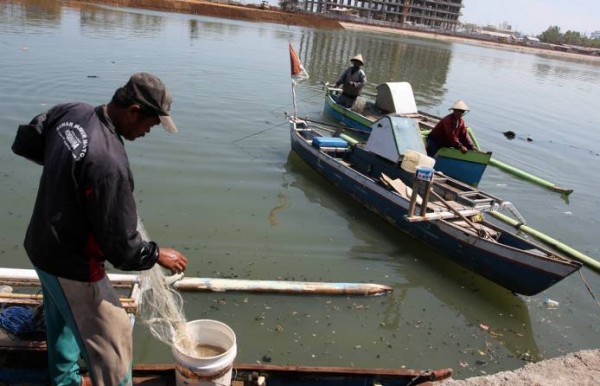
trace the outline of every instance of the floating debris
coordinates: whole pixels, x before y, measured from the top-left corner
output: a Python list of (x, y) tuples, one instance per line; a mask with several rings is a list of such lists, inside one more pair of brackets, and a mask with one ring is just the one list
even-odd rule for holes
[(544, 302), (544, 304), (547, 308), (552, 309), (558, 308), (559, 304), (559, 302), (551, 299), (545, 299)]
[(516, 135), (515, 132), (509, 130), (504, 132), (503, 133), (506, 138), (510, 140), (514, 139)]

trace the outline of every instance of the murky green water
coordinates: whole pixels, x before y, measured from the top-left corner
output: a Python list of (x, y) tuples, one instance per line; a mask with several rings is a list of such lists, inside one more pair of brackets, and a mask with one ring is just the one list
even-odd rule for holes
[[(600, 206), (600, 63), (561, 59), (489, 48), (388, 35), (311, 29), (90, 5), (75, 7), (48, 0), (2, 2), (0, 6), (0, 179), (0, 253), (4, 266), (30, 268), (21, 243), (34, 201), (41, 168), (13, 155), (10, 148), (17, 125), (57, 103), (79, 100), (94, 104), (105, 103), (132, 72), (147, 71), (158, 74), (174, 93), (173, 115), (181, 131), (173, 137), (156, 128), (151, 135), (127, 145), (136, 181), (136, 195), (146, 228), (153, 239), (184, 251), (190, 260), (187, 276), (349, 282), (377, 282), (395, 287), (390, 297), (362, 298), (203, 293), (185, 294), (187, 318), (214, 318), (229, 324), (238, 334), (239, 362), (374, 367), (454, 368), (458, 378), (518, 367), (527, 359), (535, 360), (600, 345), (600, 311), (577, 274), (535, 297), (518, 297), (452, 263), (395, 230), (335, 190), (291, 153), (284, 113), (292, 111), (287, 44), (292, 41), (312, 78), (297, 88), (299, 114), (322, 120), (323, 93), (320, 82), (333, 81), (353, 54), (362, 53), (370, 83), (402, 79), (411, 82), (420, 109), (442, 115), (457, 98), (465, 99), (473, 111), (466, 117), (484, 148), (494, 150), (494, 157), (576, 191), (568, 199), (490, 168), (481, 187), (514, 203), (532, 226), (591, 256), (600, 257), (598, 238)], [(141, 324), (135, 331), (135, 357), (138, 362), (173, 362), (169, 348), (153, 339)], [(600, 277), (586, 268), (582, 271), (593, 292), (600, 294)], [(501, 134), (508, 129), (517, 132), (517, 139), (509, 141)], [(547, 309), (544, 299), (558, 300), (558, 309)]]

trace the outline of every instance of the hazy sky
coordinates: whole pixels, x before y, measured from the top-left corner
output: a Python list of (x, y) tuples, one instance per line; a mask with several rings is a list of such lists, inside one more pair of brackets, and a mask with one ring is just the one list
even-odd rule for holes
[(461, 21), (465, 23), (473, 23), (481, 25), (492, 25), (497, 26), (501, 23), (506, 22), (511, 25), (513, 30), (533, 35), (538, 35), (549, 27), (558, 25), (563, 33), (569, 30), (588, 34), (595, 31), (600, 31), (600, 0), (464, 0)]

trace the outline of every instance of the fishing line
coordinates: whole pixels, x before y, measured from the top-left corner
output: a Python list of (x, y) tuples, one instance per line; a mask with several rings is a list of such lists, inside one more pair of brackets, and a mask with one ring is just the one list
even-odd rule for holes
[(259, 131), (245, 136), (235, 140), (231, 142), (233, 144), (244, 140), (257, 135), (261, 134), (270, 130), (274, 128), (280, 127), (284, 125), (287, 125), (287, 122), (285, 122), (283, 123), (268, 127)]
[(590, 287), (583, 275), (581, 268), (579, 271), (578, 271), (585, 286), (588, 291), (598, 306), (600, 306), (600, 302), (597, 299)]

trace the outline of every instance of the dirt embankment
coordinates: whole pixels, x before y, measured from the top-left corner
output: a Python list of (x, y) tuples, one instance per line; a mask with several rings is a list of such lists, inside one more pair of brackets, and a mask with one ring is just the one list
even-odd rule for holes
[[(593, 61), (600, 61), (600, 56), (594, 56), (575, 53), (563, 52), (539, 48), (486, 41), (473, 38), (451, 36), (446, 34), (395, 28), (373, 26), (360, 23), (341, 22), (316, 14), (294, 13), (283, 12), (273, 9), (262, 9), (257, 5), (231, 5), (201, 0), (88, 0), (85, 2), (109, 4), (117, 6), (150, 9), (160, 11), (202, 15), (223, 18), (291, 25), (317, 28), (362, 30), (369, 31), (390, 33), (450, 41), (457, 41), (491, 47), (543, 54), (567, 58), (583, 59)], [(71, 0), (79, 3), (82, 0)]]
[(258, 22), (263, 22), (320, 28), (339, 29), (343, 28), (339, 22), (317, 15), (312, 14), (288, 13), (270, 9), (262, 9), (257, 6), (239, 6), (215, 3), (197, 0), (89, 0), (87, 2), (108, 4), (118, 6), (149, 9), (170, 12), (193, 14)]
[(453, 380), (442, 382), (439, 386), (562, 386), (569, 385), (592, 386), (600, 386), (600, 349), (594, 350), (585, 350), (573, 353), (560, 357), (546, 360), (536, 363), (531, 363), (517, 370), (501, 372), (491, 375), (471, 378), (464, 380)]

